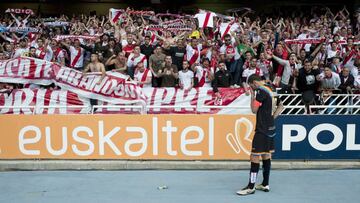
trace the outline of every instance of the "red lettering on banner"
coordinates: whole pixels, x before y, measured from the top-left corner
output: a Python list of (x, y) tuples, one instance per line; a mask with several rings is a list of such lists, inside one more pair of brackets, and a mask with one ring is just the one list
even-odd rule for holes
[(213, 98), (212, 94), (208, 94), (210, 90), (205, 88), (201, 88), (198, 90), (200, 90), (198, 94), (199, 95), (197, 99), (196, 100), (197, 102), (196, 107), (197, 105), (197, 110), (200, 112), (210, 112), (210, 109), (208, 108), (200, 108), (205, 105), (206, 105), (207, 101), (209, 101), (213, 100)]
[(36, 66), (35, 73), (34, 77), (36, 77), (40, 78), (41, 76), (41, 71), (44, 70), (45, 61), (41, 60), (35, 60), (34, 62)]
[[(11, 107), (0, 109), (0, 114), (32, 114), (32, 109), (25, 107), (28, 106), (45, 106), (45, 108), (37, 108), (35, 114), (77, 113), (87, 113), (92, 109), (88, 107), (80, 107), (75, 109), (71, 108), (63, 108), (58, 107), (54, 108), (46, 108), (50, 105), (55, 106), (82, 105), (86, 105), (90, 106), (89, 98), (83, 98), (74, 93), (64, 90), (43, 90), (37, 89), (33, 90), (27, 89), (22, 89), (18, 90), (13, 90), (11, 94), (4, 93), (0, 94), (0, 105), (7, 106)], [(161, 106), (166, 105), (189, 106), (189, 105), (196, 106), (193, 108), (161, 108), (149, 109), (149, 113), (217, 113), (221, 109), (201, 108), (205, 105), (215, 105), (214, 100), (215, 99), (211, 88), (193, 88), (190, 92), (175, 88), (145, 88), (149, 99), (147, 103), (149, 105)], [(241, 105), (244, 105), (242, 100), (237, 100), (238, 97), (242, 95), (244, 91), (241, 89), (221, 88), (223, 103), (222, 105), (236, 105), (235, 100), (240, 101)], [(133, 97), (137, 97), (138, 92), (135, 90), (137, 86), (133, 85), (126, 85), (122, 84), (113, 89), (121, 92), (129, 102)], [(99, 108), (96, 112), (103, 113), (122, 113), (139, 112), (139, 109), (131, 108), (120, 108), (121, 104), (118, 108), (103, 107), (103, 111)], [(115, 103), (103, 102), (99, 101), (99, 105), (116, 105)], [(235, 111), (239, 113), (245, 113), (244, 110), (236, 110), (232, 109), (231, 114)], [(10, 106), (23, 106), (20, 108), (14, 109)]]
[[(178, 89), (176, 95), (175, 106), (181, 105), (186, 106), (190, 106), (191, 104), (191, 100), (194, 99), (197, 92), (193, 87), (190, 91)], [(176, 109), (175, 107), (175, 111), (181, 111), (182, 108), (181, 107), (177, 107)], [(192, 108), (185, 108), (185, 110), (191, 111), (194, 109)]]
[(19, 60), (17, 58), (16, 60), (10, 61), (6, 64), (6, 72), (7, 76), (12, 76), (14, 75), (12, 71), (12, 69), (18, 70), (17, 69), (17, 68), (19, 64)]
[(125, 92), (125, 85), (123, 84), (118, 84), (118, 86), (114, 89), (114, 93), (115, 95), (120, 97), (124, 96)]
[(117, 84), (117, 81), (113, 79), (111, 79), (107, 81), (106, 82), (101, 91), (102, 94), (108, 95), (112, 95)]
[(85, 77), (82, 77), (80, 82), (79, 84), (79, 88), (90, 89), (91, 89), (91, 85), (93, 82), (95, 77), (93, 76), (95, 75), (89, 75)]
[[(94, 87), (93, 87), (89, 90), (97, 93), (99, 93), (101, 89), (104, 85), (108, 79), (108, 78), (106, 75), (103, 80), (102, 80), (100, 84), (97, 84), (97, 82), (101, 79), (99, 78), (98, 77)], [(94, 81), (95, 83), (95, 80)]]

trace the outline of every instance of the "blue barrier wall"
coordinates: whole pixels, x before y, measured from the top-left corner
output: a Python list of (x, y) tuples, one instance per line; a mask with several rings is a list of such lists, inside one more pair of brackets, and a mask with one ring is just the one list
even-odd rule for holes
[(360, 115), (338, 115), (298, 116), (280, 116), (276, 121), (277, 132), (275, 139), (275, 150), (274, 159), (304, 159), (308, 160), (313, 159), (360, 159)]

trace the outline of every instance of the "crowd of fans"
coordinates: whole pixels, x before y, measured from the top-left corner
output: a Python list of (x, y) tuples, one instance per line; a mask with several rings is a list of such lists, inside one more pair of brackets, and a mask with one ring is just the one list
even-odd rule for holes
[[(202, 13), (206, 16), (207, 10), (195, 15), (152, 15), (147, 12), (128, 12), (133, 10), (127, 9), (115, 23), (111, 16), (63, 15), (52, 18), (41, 18), (34, 15), (24, 15), (7, 13), (1, 16), (0, 21), (2, 27), (32, 27), (40, 29), (39, 33), (30, 33), (0, 32), (0, 61), (22, 56), (33, 57), (55, 62), (85, 72), (102, 72), (103, 76), (109, 71), (116, 71), (127, 75), (144, 87), (177, 87), (185, 89), (196, 87), (213, 87), (215, 93), (219, 94), (218, 87), (248, 88), (246, 81), (251, 74), (257, 74), (269, 83), (279, 88), (281, 93), (303, 93), (306, 102), (313, 102), (313, 94), (351, 93), (358, 92), (360, 88), (360, 74), (359, 27), (360, 15), (349, 13), (345, 7), (334, 14), (329, 8), (316, 8), (309, 11), (265, 16), (244, 8), (239, 12), (234, 12), (228, 16), (212, 13), (205, 23)], [(148, 28), (152, 25), (161, 25), (168, 22), (176, 22), (180, 29), (169, 29), (164, 25), (158, 30)], [(96, 36), (95, 40), (83, 38), (67, 38), (60, 41), (57, 35)], [(309, 40), (308, 43), (294, 43), (295, 39), (305, 40), (314, 38), (320, 41), (314, 42)], [(222, 23), (230, 23), (228, 33), (221, 30)], [(52, 27), (45, 24), (49, 21), (55, 22)], [(9, 84), (4, 85), (0, 88), (8, 88)]]

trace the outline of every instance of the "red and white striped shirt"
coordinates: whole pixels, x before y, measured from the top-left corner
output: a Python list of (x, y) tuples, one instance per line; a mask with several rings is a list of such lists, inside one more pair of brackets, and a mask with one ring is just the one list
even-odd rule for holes
[(84, 52), (85, 52), (83, 48), (79, 47), (80, 48), (76, 48), (72, 46), (70, 46), (70, 67), (77, 68), (81, 68), (83, 67), (84, 57)]
[(47, 61), (51, 61), (53, 57), (53, 52), (50, 46), (47, 46), (47, 48), (43, 47), (39, 47), (36, 51), (36, 54), (39, 59), (42, 59)]
[(189, 61), (190, 66), (195, 63), (200, 63), (200, 54), (202, 47), (202, 45), (200, 44), (194, 49), (192, 46), (188, 45), (186, 47), (186, 60)]
[(63, 58), (65, 57), (65, 53), (63, 49), (59, 48), (58, 48), (55, 50), (52, 51), (54, 52), (52, 61), (54, 62), (61, 63)]
[(147, 68), (147, 60), (145, 55), (140, 53), (141, 54), (137, 57), (134, 56), (134, 53), (131, 53), (128, 59), (127, 64), (128, 67), (136, 67), (139, 62), (143, 62), (144, 63), (144, 67)]

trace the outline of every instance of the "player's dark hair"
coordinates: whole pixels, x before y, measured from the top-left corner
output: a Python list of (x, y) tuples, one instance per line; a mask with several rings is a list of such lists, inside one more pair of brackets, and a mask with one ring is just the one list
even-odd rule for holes
[(249, 84), (253, 83), (255, 81), (261, 81), (261, 77), (256, 74), (253, 74), (249, 76), (248, 81)]

